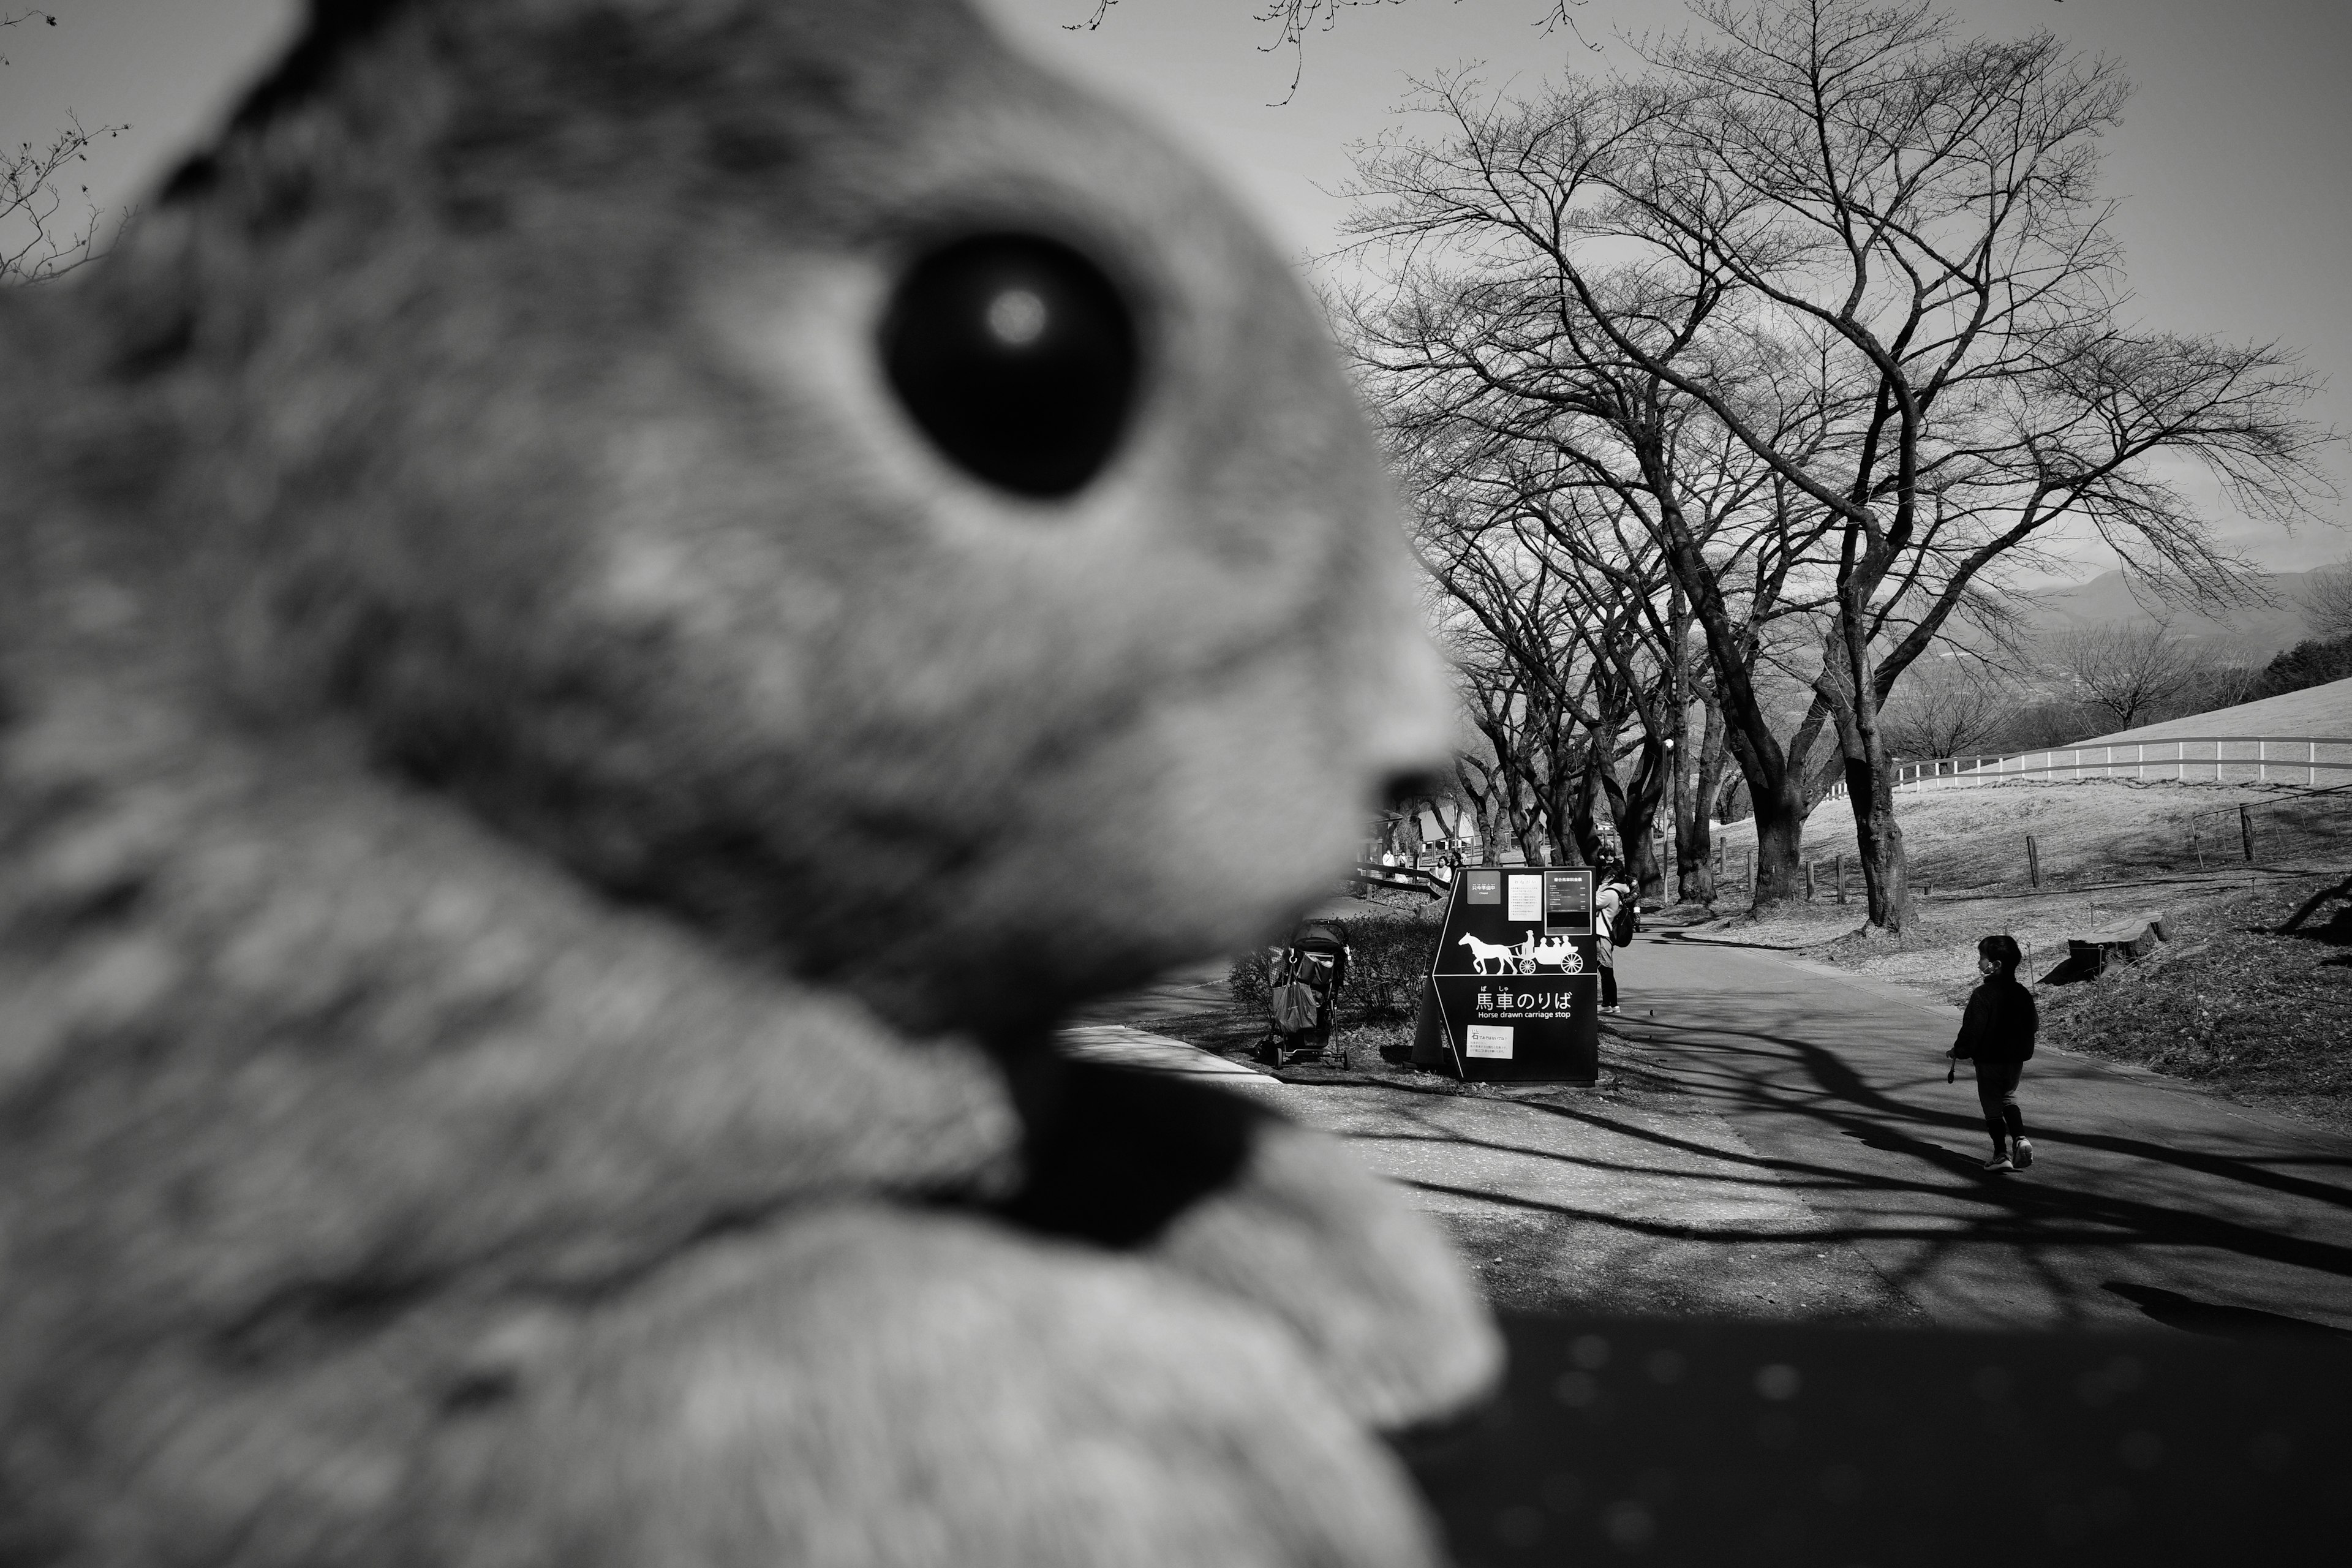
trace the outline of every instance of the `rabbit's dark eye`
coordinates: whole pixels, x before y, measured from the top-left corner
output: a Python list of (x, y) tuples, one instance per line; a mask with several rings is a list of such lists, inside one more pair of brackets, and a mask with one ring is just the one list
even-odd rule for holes
[(881, 328), (881, 353), (891, 384), (913, 419), (950, 458), (976, 476), (1004, 489), (1054, 499), (1077, 491), (1101, 469), (1118, 446), (1134, 395), (1138, 366), (1137, 331), (1124, 300), (1098, 268), (1070, 247), (1043, 237), (1005, 234), (968, 237), (922, 258), (901, 282)]

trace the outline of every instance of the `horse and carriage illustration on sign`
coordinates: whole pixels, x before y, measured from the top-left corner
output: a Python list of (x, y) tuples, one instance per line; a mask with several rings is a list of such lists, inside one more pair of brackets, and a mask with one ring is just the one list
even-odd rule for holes
[(1584, 962), (1568, 936), (1546, 937), (1531, 931), (1517, 944), (1493, 942), (1465, 933), (1456, 944), (1469, 949), (1473, 972), (1479, 974), (1534, 973), (1540, 968), (1556, 969), (1566, 974), (1582, 972)]

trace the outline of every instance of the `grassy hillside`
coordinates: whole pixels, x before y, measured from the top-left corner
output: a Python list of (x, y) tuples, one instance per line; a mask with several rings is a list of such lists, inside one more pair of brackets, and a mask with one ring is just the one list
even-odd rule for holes
[[(1895, 812), (1909, 847), (1915, 884), (1948, 891), (2029, 886), (2026, 837), (2033, 837), (2044, 885), (2060, 887), (2243, 864), (2236, 806), (2246, 804), (2254, 823), (2258, 864), (2320, 867), (2352, 859), (2352, 791), (2313, 796), (2291, 788), (2116, 780), (2052, 784), (2012, 783), (1897, 793)], [(1817, 889), (1831, 893), (1834, 857), (1844, 856), (1850, 894), (1859, 898), (1860, 878), (1851, 807), (1843, 798), (1822, 802), (1807, 822), (1803, 855), (1816, 864)], [(1737, 881), (1754, 843), (1752, 821), (1727, 826), (1718, 837), (1730, 855), (1729, 879)]]
[(2345, 1126), (2352, 1101), (2352, 903), (2329, 900), (2294, 935), (2276, 935), (2278, 929), (2325, 882), (2280, 882), (2247, 889), (2214, 904), (2190, 907), (2169, 923), (2173, 939), (2138, 963), (2114, 966), (2095, 982), (2041, 990), (2044, 1033), (2061, 1047), (2140, 1064), (2171, 1076), (2193, 1079), (2256, 1103), (2272, 1102)]
[(2105, 745), (2187, 737), (2231, 736), (2293, 736), (2352, 739), (2352, 680), (2348, 679), (2237, 706), (2178, 719), (2081, 742), (2078, 745)]

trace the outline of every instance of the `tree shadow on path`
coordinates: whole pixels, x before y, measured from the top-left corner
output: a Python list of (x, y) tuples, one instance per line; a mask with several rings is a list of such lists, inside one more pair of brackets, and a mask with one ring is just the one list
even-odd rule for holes
[(2101, 1288), (2136, 1306), (2153, 1321), (2181, 1331), (2220, 1338), (2315, 1338), (2352, 1344), (2352, 1331), (2279, 1313), (2224, 1304), (2201, 1301), (2168, 1289), (2111, 1279)]
[[(1927, 1043), (1908, 1021), (1886, 1034), (1844, 1038), (1874, 1026), (1866, 1018), (1838, 1016), (1818, 1030), (1762, 998), (1682, 997), (1675, 1019), (1625, 1035), (1663, 1058), (1683, 1088), (1726, 1118), (1757, 1153), (1757, 1163), (1792, 1184), (1842, 1239), (1919, 1240), (1927, 1250), (1898, 1253), (1886, 1265), (1906, 1279), (1933, 1272), (1961, 1248), (1992, 1243), (2016, 1265), (2052, 1265), (2047, 1289), (2085, 1309), (2105, 1269), (2084, 1270), (2085, 1248), (2116, 1258), (2186, 1247), (2344, 1280), (2352, 1273), (2352, 1154), (2331, 1140), (2246, 1127), (2241, 1156), (2228, 1152), (2239, 1132), (2180, 1089), (2129, 1081), (2099, 1085), (2073, 1126), (2059, 1113), (2029, 1123), (2042, 1158), (2030, 1172), (1994, 1174), (1953, 1144), (1990, 1147), (1971, 1093), (1940, 1084), (1942, 1062), (1909, 1059)], [(2108, 1283), (2108, 1294), (2164, 1322), (2161, 1311), (2193, 1316), (2199, 1302), (2168, 1292), (2141, 1300)], [(2047, 1065), (2042, 1080), (2063, 1107), (2066, 1085), (2095, 1077), (2067, 1061)], [(2280, 1304), (2317, 1300), (2314, 1285), (2271, 1284)]]

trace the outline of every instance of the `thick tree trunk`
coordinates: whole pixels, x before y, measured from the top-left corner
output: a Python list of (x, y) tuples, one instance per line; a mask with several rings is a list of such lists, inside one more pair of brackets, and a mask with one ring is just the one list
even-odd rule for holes
[(1870, 925), (1898, 934), (1909, 923), (1911, 906), (1906, 847), (1892, 796), (1895, 773), (1876, 721), (1874, 693), (1865, 685), (1855, 706), (1863, 710), (1840, 712), (1838, 725), (1847, 793), (1856, 826), (1856, 842), (1864, 881)]
[(1548, 845), (1549, 865), (1581, 867), (1590, 863), (1585, 833), (1580, 824), (1580, 802), (1583, 790), (1583, 769), (1578, 747), (1555, 737), (1547, 752), (1547, 775), (1538, 797), (1543, 829)]
[(1514, 773), (1501, 783), (1497, 793), (1502, 795), (1510, 842), (1520, 851), (1524, 862), (1530, 865), (1539, 863), (1542, 835), (1539, 806), (1529, 799), (1530, 793), (1525, 781)]
[[(1704, 731), (1689, 774), (1678, 763), (1675, 830), (1677, 837), (1678, 897), (1684, 901), (1712, 905), (1717, 895), (1712, 860), (1711, 817), (1722, 784), (1727, 748), (1720, 710), (1710, 701), (1705, 705)], [(1687, 775), (1692, 787), (1681, 788)]]
[(1664, 792), (1667, 753), (1658, 736), (1644, 736), (1633, 784), (1621, 787), (1610, 777), (1609, 802), (1624, 857), (1627, 876), (1639, 895), (1663, 900), (1664, 876), (1652, 837), (1656, 817)]
[[(1498, 863), (1499, 841), (1496, 797), (1498, 791), (1496, 778), (1469, 758), (1456, 760), (1455, 779), (1466, 804), (1466, 815), (1477, 832), (1479, 862), (1490, 867)], [(1484, 787), (1471, 776), (1475, 767), (1486, 777)]]
[(1507, 815), (1510, 836), (1528, 865), (1541, 864), (1543, 835), (1539, 795), (1532, 782), (1516, 768), (1503, 780), (1501, 788)]
[(1755, 809), (1757, 855), (1753, 907), (1759, 910), (1780, 900), (1801, 899), (1802, 894), (1801, 856), (1806, 804), (1793, 776), (1781, 779), (1780, 786), (1760, 795), (1750, 781), (1751, 800)]
[(1502, 827), (1490, 795), (1488, 800), (1481, 803), (1479, 816), (1480, 863), (1491, 867), (1499, 864), (1502, 843)]
[(1654, 806), (1646, 811), (1632, 806), (1629, 801), (1629, 809), (1621, 826), (1621, 837), (1625, 847), (1627, 878), (1640, 896), (1664, 902), (1664, 874), (1653, 836), (1655, 814)]
[(1482, 861), (1489, 866), (1501, 864), (1501, 852), (1508, 837), (1507, 819), (1498, 788), (1491, 792), (1482, 804), (1481, 817), (1481, 837)]
[(1834, 717), (1867, 898), (1869, 926), (1899, 934), (1908, 923), (1911, 909), (1906, 850), (1892, 796), (1895, 774), (1880, 724), (1878, 672), (1873, 668), (1864, 637), (1853, 626), (1867, 598), (1867, 578), (1843, 586), (1841, 596), (1846, 602), (1825, 644), (1825, 660), (1814, 710), (1828, 707)]
[(1615, 730), (1612, 724), (1588, 736), (1587, 750), (1577, 776), (1569, 826), (1582, 863), (1596, 865), (1604, 858), (1606, 846), (1599, 828), (1600, 815), (1606, 810), (1604, 782), (1607, 752), (1613, 748)]
[(1672, 706), (1666, 811), (1677, 874), (1674, 898), (1678, 902), (1685, 898), (1681, 884), (1688, 878), (1678, 869), (1689, 864), (1691, 802), (1689, 777), (1692, 756), (1688, 742), (1686, 711), (1678, 701)]
[(1868, 758), (1847, 758), (1845, 771), (1850, 802), (1853, 805), (1857, 842), (1868, 900), (1868, 923), (1897, 934), (1908, 924), (1911, 909), (1906, 846), (1892, 798), (1894, 770), (1882, 756), (1874, 767)]
[(1566, 826), (1567, 831), (1552, 839), (1553, 865), (1568, 867), (1583, 867), (1592, 864), (1592, 856), (1584, 849), (1577, 835), (1573, 812)]
[(1801, 897), (1801, 855), (1804, 814), (1801, 805), (1790, 792), (1776, 791), (1771, 796), (1756, 800), (1757, 850), (1753, 907), (1759, 910), (1780, 901)]
[[(1608, 841), (1601, 832), (1601, 823), (1608, 812), (1603, 777), (1604, 763), (1595, 761), (1589, 761), (1580, 778), (1573, 826), (1582, 853), (1590, 863), (1596, 865), (1608, 857)], [(1601, 748), (1596, 741), (1594, 751), (1597, 755)]]
[(1551, 850), (1551, 864), (1578, 868), (1591, 863), (1589, 815), (1580, 805), (1583, 793), (1580, 780), (1572, 778), (1566, 787), (1556, 791), (1547, 799), (1546, 829)]
[(1727, 725), (1727, 740), (1746, 783), (1757, 831), (1757, 852), (1753, 909), (1761, 910), (1780, 901), (1801, 897), (1801, 855), (1804, 823), (1811, 804), (1805, 787), (1806, 760), (1822, 722), (1818, 712), (1808, 716), (1785, 752), (1775, 744), (1768, 751), (1754, 744), (1754, 738), (1738, 727)]

